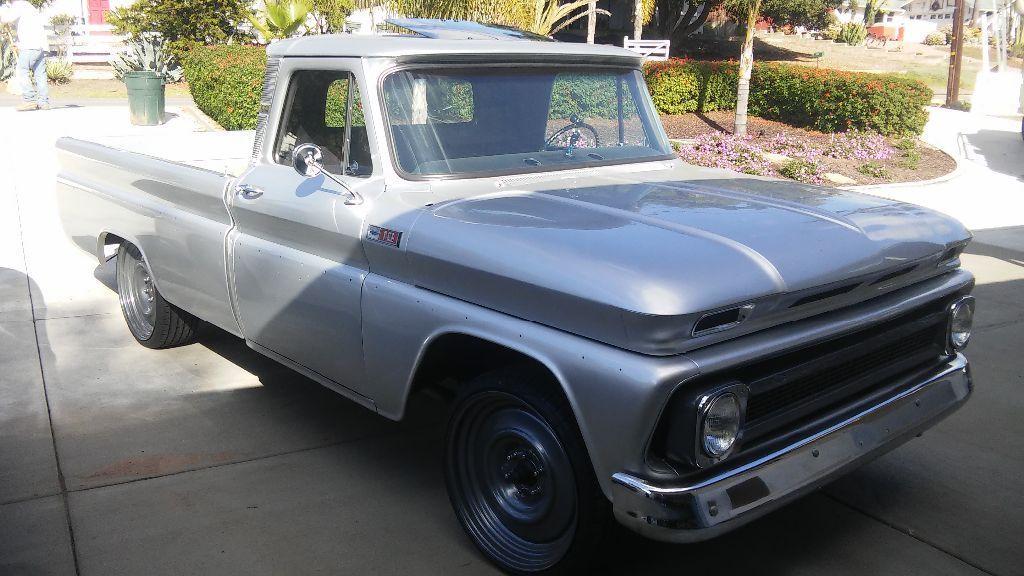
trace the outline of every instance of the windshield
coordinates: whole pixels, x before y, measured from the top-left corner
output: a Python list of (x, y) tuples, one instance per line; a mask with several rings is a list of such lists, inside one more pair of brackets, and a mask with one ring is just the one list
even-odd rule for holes
[(501, 174), (650, 160), (668, 157), (672, 152), (645, 90), (642, 77), (638, 70), (576, 69), (572, 71), (530, 68), (476, 68), (471, 69), (419, 70), (400, 71), (387, 76), (382, 86), (396, 159), (402, 171), (413, 176), (474, 175)]

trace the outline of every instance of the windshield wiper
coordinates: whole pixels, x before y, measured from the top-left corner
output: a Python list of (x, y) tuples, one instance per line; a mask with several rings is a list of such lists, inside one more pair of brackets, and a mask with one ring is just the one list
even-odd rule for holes
[(532, 166), (540, 166), (542, 163), (538, 160), (534, 158), (530, 157), (524, 159), (524, 163), (528, 164)]

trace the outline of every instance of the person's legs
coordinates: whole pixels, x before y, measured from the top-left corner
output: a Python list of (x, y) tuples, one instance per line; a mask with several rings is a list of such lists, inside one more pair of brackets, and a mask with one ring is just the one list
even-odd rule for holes
[(32, 83), (30, 76), (30, 72), (34, 67), (37, 58), (41, 51), (37, 50), (23, 50), (19, 52), (17, 67), (17, 77), (23, 100), (25, 104), (35, 103), (36, 97), (36, 91)]
[(38, 106), (43, 108), (48, 107), (49, 103), (48, 90), (48, 78), (46, 70), (46, 53), (42, 51), (38, 51), (37, 59), (34, 64), (33, 72), (35, 79), (36, 102)]

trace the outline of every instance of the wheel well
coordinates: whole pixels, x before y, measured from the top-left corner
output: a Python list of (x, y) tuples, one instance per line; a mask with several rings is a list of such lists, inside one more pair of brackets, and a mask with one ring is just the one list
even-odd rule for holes
[[(116, 254), (116, 247), (127, 241), (125, 239), (115, 234), (108, 232), (102, 232), (97, 241), (97, 256), (101, 263), (105, 261)], [(115, 246), (114, 250), (108, 253), (108, 247)]]
[(435, 392), (448, 399), (452, 398), (460, 384), (489, 371), (512, 365), (531, 365), (550, 377), (551, 384), (564, 394), (556, 377), (546, 365), (534, 358), (524, 353), (479, 337), (458, 333), (450, 333), (435, 338), (429, 345), (417, 367), (409, 396), (422, 392)]

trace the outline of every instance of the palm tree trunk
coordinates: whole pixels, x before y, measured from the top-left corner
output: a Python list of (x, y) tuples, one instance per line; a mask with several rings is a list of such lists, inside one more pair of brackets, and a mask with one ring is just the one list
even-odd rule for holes
[(753, 47), (754, 33), (760, 7), (760, 0), (751, 0), (747, 17), (745, 36), (739, 66), (739, 74), (737, 94), (737, 104), (735, 116), (734, 134), (738, 136), (745, 136), (747, 132), (747, 113), (749, 98), (750, 82), (753, 64)]
[(634, 5), (634, 30), (633, 39), (637, 40), (641, 39), (643, 28), (643, 0), (635, 0)]
[(588, 5), (587, 26), (587, 44), (594, 44), (596, 35), (596, 10), (597, 4), (596, 0), (591, 0)]

